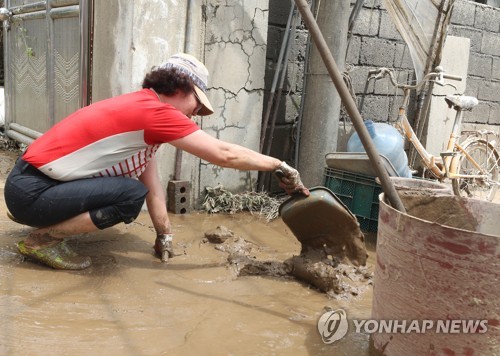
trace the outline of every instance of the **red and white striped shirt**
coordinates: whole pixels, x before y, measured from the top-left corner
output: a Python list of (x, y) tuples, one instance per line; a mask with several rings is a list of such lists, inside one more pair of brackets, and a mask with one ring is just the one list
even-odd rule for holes
[(181, 138), (200, 129), (197, 125), (173, 106), (160, 102), (156, 94), (147, 88), (139, 91), (100, 101), (77, 111), (58, 123), (30, 145), (22, 158), (48, 176), (56, 180), (67, 181), (84, 178), (115, 176), (139, 177), (161, 144)]

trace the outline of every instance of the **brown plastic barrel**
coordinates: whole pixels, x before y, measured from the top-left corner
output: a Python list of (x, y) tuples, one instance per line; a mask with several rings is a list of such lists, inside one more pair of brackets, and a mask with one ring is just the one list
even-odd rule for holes
[[(389, 206), (381, 193), (380, 198), (372, 312), (372, 318), (378, 320), (418, 321), (432, 320), (436, 323), (457, 320), (487, 320), (487, 331), (478, 328), (475, 333), (463, 333), (463, 328), (447, 329), (461, 332), (456, 333), (436, 332), (436, 326), (422, 333), (414, 331), (407, 333), (373, 332), (370, 339), (371, 349), (385, 355), (487, 355), (500, 354), (499, 316), (500, 312), (500, 245), (500, 205), (476, 200), (447, 195), (435, 197), (435, 207), (431, 204), (420, 210), (419, 215), (425, 213), (426, 219), (413, 215), (410, 210), (406, 215)], [(438, 222), (444, 217), (449, 222), (445, 224)], [(434, 220), (431, 211), (437, 207)], [(419, 182), (420, 187), (425, 190), (425, 183)]]

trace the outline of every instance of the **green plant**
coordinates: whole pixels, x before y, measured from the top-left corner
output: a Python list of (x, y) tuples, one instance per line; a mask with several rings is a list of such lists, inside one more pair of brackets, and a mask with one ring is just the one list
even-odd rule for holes
[(35, 55), (34, 51), (32, 47), (28, 45), (28, 40), (30, 40), (34, 38), (35, 37), (29, 36), (27, 35), (28, 31), (23, 25), (21, 20), (17, 20), (15, 23), (17, 29), (23, 42), (25, 48), (25, 52), (28, 57), (34, 57)]

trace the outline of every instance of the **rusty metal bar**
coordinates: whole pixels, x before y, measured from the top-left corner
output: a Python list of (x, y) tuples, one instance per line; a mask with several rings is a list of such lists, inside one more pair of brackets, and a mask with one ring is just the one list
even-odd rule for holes
[(401, 212), (405, 213), (406, 211), (387, 172), (364, 124), (360, 113), (343, 80), (342, 76), (313, 15), (306, 0), (295, 0), (298, 9), (320, 54), (330, 76), (340, 96), (364, 147), (367, 153), (371, 163), (381, 182), (382, 188), (392, 206)]

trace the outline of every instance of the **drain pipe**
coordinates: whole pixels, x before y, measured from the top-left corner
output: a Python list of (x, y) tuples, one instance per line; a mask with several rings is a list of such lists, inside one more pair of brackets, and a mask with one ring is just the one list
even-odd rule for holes
[(323, 36), (306, 0), (295, 0), (298, 9), (318, 50), (329, 74), (341, 98), (363, 145), (369, 157), (371, 163), (380, 180), (384, 192), (387, 196), (389, 201), (393, 207), (403, 213), (407, 212), (406, 211), (392, 181), (391, 181), (378, 153), (364, 124), (361, 116), (352, 97), (351, 96), (334, 59)]

